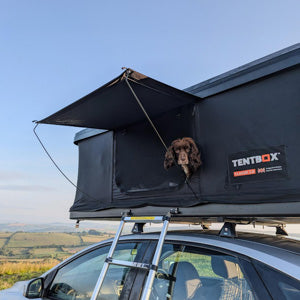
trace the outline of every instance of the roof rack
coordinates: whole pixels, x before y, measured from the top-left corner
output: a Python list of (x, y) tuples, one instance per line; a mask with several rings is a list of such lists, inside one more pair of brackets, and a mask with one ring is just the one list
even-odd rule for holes
[(251, 221), (248, 222), (250, 223), (241, 222), (237, 222), (237, 220), (228, 220), (224, 222), (224, 224), (219, 232), (219, 236), (223, 237), (227, 237), (234, 238), (238, 236), (236, 229), (236, 224), (248, 225), (252, 224), (255, 227), (256, 224), (271, 227), (275, 227), (276, 229), (276, 235), (279, 235), (288, 236), (288, 234), (285, 228), (285, 224), (279, 224), (276, 222), (270, 222), (265, 221), (257, 222), (255, 220)]

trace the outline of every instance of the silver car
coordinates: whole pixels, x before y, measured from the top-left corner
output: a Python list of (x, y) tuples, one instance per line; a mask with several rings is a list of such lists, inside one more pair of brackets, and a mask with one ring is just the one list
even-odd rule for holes
[[(247, 300), (261, 299), (294, 300), (300, 300), (300, 242), (283, 236), (274, 236), (246, 233), (238, 233), (238, 237), (232, 238), (220, 236), (217, 232), (200, 230), (183, 231), (169, 231), (164, 242), (157, 271), (150, 294), (150, 300), (194, 300), (198, 299)], [(42, 299), (65, 300), (90, 300), (111, 244), (112, 240), (107, 240), (95, 245), (91, 246), (69, 258), (40, 277), (27, 282), (19, 282), (14, 287), (0, 292), (0, 300)], [(125, 299), (135, 300), (140, 299), (148, 270), (115, 265), (110, 265), (106, 276), (97, 299), (106, 300)], [(124, 261), (137, 261), (150, 264), (156, 246), (159, 233), (144, 233), (122, 236), (112, 258)]]

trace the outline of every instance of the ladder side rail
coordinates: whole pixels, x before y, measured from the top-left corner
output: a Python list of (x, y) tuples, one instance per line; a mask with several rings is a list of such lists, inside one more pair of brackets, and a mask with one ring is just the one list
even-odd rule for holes
[[(159, 261), (161, 254), (163, 245), (165, 240), (165, 236), (166, 236), (169, 224), (170, 216), (167, 216), (165, 222), (164, 220), (163, 226), (156, 249), (152, 262), (152, 266), (158, 266)], [(148, 300), (150, 296), (151, 291), (154, 280), (157, 270), (153, 269), (152, 268), (149, 272), (147, 279), (142, 295), (141, 300)]]
[(115, 237), (113, 241), (110, 249), (108, 253), (107, 258), (108, 258), (112, 257), (116, 247), (121, 234), (125, 224), (124, 220), (122, 219), (120, 223), (119, 227), (116, 233)]
[(125, 223), (122, 217), (119, 227), (117, 231), (114, 239), (111, 246), (106, 259), (102, 268), (101, 272), (99, 276), (95, 287), (91, 298), (89, 299), (92, 300), (96, 300), (99, 293), (102, 285), (104, 281), (109, 265), (109, 264), (107, 261), (110, 257), (111, 258), (114, 252), (116, 247)]

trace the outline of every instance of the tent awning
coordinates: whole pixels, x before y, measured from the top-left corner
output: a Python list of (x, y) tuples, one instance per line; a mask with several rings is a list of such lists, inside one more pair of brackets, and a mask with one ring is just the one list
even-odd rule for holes
[(126, 69), (121, 75), (96, 90), (50, 116), (37, 122), (40, 123), (102, 129), (110, 130), (125, 127), (128, 125), (142, 121), (146, 118), (142, 110), (138, 104), (126, 81), (126, 77), (128, 82), (141, 102), (151, 119), (163, 113), (182, 106), (199, 101), (201, 98), (167, 85), (130, 69)]

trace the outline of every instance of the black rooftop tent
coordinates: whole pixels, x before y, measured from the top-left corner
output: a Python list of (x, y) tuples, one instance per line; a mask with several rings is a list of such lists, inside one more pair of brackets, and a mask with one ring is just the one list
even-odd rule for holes
[[(75, 143), (79, 149), (78, 187), (74, 203), (70, 210), (70, 217), (74, 219), (114, 219), (120, 217), (121, 212), (130, 208), (135, 215), (163, 214), (170, 208), (179, 208), (180, 212), (179, 217), (199, 217), (203, 219), (230, 218), (267, 218), (300, 222), (300, 84), (300, 44), (283, 50), (182, 91), (164, 84), (130, 69), (100, 88), (47, 118), (43, 119), (39, 123), (88, 127), (75, 136)], [(165, 149), (132, 92), (136, 94), (167, 146), (175, 139), (187, 136), (195, 140), (201, 152), (203, 165), (191, 178), (187, 185), (182, 169), (173, 167), (166, 171), (163, 166)]]

